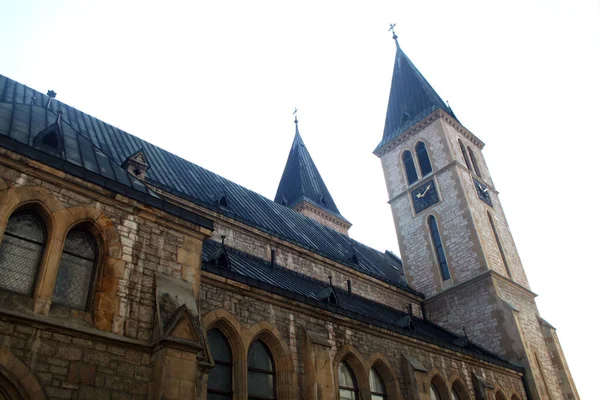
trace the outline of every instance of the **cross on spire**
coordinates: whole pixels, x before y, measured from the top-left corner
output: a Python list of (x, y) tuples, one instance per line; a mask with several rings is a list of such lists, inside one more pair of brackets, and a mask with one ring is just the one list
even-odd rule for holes
[(395, 32), (395, 29), (394, 29), (396, 25), (394, 22), (394, 24), (390, 23), (390, 29), (389, 27), (388, 32), (392, 32), (393, 36), (393, 39), (396, 40), (398, 38)]
[(298, 110), (295, 106), (293, 114), (294, 116), (294, 121), (297, 125), (298, 122), (297, 115)]

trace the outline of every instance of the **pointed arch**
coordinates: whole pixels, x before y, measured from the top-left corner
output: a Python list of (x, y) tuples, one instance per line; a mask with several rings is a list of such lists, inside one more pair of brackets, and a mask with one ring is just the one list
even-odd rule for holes
[(409, 150), (405, 150), (402, 155), (402, 162), (404, 166), (407, 182), (409, 186), (416, 182), (418, 179), (418, 177), (412, 154)]
[(426, 176), (432, 172), (432, 166), (425, 143), (420, 141), (416, 144), (415, 149), (422, 177)]
[(244, 342), (244, 347), (249, 350), (252, 343), (258, 340), (264, 343), (272, 355), (275, 366), (276, 378), (275, 388), (276, 387), (277, 400), (283, 400), (294, 399), (297, 393), (297, 388), (296, 377), (292, 353), (285, 340), (276, 327), (266, 321), (262, 321), (249, 327), (243, 336)]
[(508, 400), (501, 389), (497, 389), (495, 392), (494, 396), (494, 400)]
[(359, 399), (366, 399), (370, 398), (369, 379), (367, 363), (359, 352), (352, 345), (346, 345), (340, 349), (334, 358), (332, 366), (333, 366), (334, 385), (336, 392), (339, 390), (339, 378), (338, 373), (340, 364), (344, 362), (349, 366), (356, 379), (359, 391)]
[(399, 400), (403, 399), (399, 386), (399, 381), (394, 368), (387, 358), (381, 353), (374, 353), (367, 362), (368, 370), (375, 369), (381, 377), (384, 383), (388, 400)]
[(459, 145), (463, 158), (464, 162), (467, 168), (471, 171), (472, 171), (472, 167), (465, 147), (463, 143), (459, 138), (458, 141)]
[(467, 148), (470, 158), (473, 168), (477, 176), (482, 177), (481, 174), (481, 172), (478, 165), (476, 157), (470, 146), (467, 147)]
[(15, 395), (19, 395), (25, 400), (47, 400), (44, 391), (36, 377), (26, 365), (13, 355), (8, 347), (4, 346), (0, 346), (0, 376), (12, 386), (11, 390), (16, 391)]
[(521, 400), (521, 398), (518, 394), (514, 393), (513, 393), (511, 397), (511, 400)]
[(449, 387), (441, 372), (434, 367), (428, 374), (428, 379), (429, 385), (428, 390), (430, 394), (431, 400), (451, 400)]
[(453, 374), (449, 379), (448, 382), (450, 382), (450, 396), (451, 400), (470, 400), (472, 397), (467, 388), (468, 387), (464, 380), (457, 374)]

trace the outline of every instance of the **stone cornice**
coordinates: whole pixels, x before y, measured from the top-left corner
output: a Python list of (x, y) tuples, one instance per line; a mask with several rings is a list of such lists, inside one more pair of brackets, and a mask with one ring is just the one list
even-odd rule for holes
[(306, 201), (302, 201), (296, 205), (293, 209), (298, 212), (300, 212), (305, 209), (310, 211), (325, 219), (330, 222), (347, 230), (353, 225), (348, 222), (342, 220), (320, 208), (315, 206), (310, 203)]
[(381, 158), (381, 157), (389, 152), (437, 120), (442, 119), (449, 124), (468, 140), (482, 150), (485, 145), (482, 141), (451, 116), (441, 109), (437, 109), (404, 131), (399, 134), (383, 146), (375, 151), (374, 154)]

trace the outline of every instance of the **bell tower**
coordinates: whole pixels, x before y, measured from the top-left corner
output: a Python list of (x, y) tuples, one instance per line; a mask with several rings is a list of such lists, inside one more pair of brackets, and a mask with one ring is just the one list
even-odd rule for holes
[(465, 331), (470, 341), (499, 354), (508, 360), (524, 367), (528, 389), (533, 399), (579, 398), (554, 329), (540, 317), (535, 302), (535, 295), (530, 288), (494, 184), (482, 153), (484, 143), (461, 124), (451, 109), (442, 100), (401, 49), (394, 32), (396, 51), (392, 82), (383, 136), (374, 153), (381, 159), (406, 277), (410, 285), (426, 295), (425, 306), (430, 320), (456, 333)]

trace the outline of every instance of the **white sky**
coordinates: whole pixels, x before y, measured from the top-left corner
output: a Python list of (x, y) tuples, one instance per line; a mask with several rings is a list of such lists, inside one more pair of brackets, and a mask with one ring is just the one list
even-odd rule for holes
[(381, 250), (398, 248), (379, 160), (371, 153), (382, 136), (395, 49), (387, 24), (396, 22), (400, 45), (466, 127), (487, 144), (484, 153), (506, 213), (543, 317), (556, 327), (582, 399), (593, 398), (593, 363), (600, 358), (597, 342), (599, 260), (594, 255), (599, 239), (597, 164), (600, 131), (597, 120), (600, 103), (600, 2), (591, 0), (482, 2), (478, 1), (322, 1), (136, 2), (20, 1), (0, 0), (0, 73), (43, 92), (53, 89), (63, 101), (273, 199), (294, 134), (292, 110), (299, 107), (300, 132), (342, 214), (354, 224), (350, 236)]

